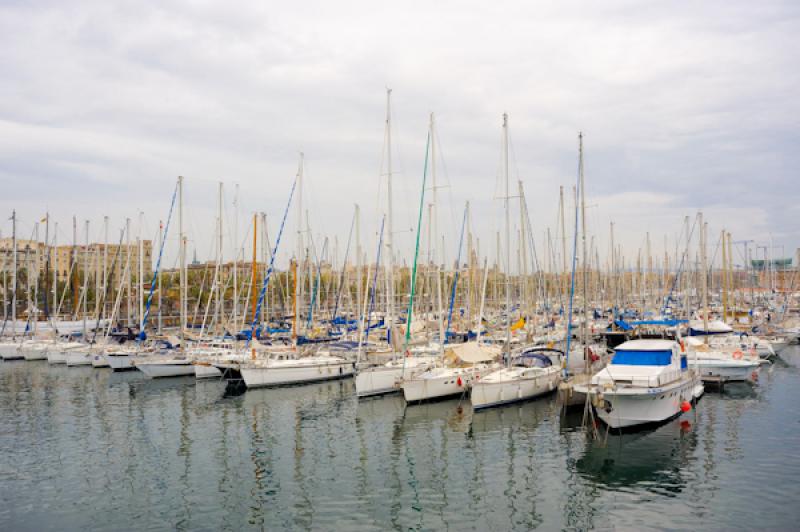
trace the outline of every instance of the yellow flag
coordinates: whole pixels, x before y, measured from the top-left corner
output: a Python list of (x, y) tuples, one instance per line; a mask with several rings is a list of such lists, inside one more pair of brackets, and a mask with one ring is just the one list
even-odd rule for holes
[(515, 331), (524, 327), (525, 325), (525, 318), (523, 317), (511, 326), (511, 331)]

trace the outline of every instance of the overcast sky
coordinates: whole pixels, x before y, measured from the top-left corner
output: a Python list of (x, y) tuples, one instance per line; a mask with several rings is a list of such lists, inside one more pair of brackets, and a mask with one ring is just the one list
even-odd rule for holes
[[(268, 213), (273, 238), (303, 151), (308, 165), (304, 194), (315, 239), (338, 236), (341, 258), (355, 202), (362, 206), (363, 245), (372, 257), (379, 215), (385, 210), (385, 184), (381, 184), (386, 87), (393, 88), (395, 236), (399, 252), (411, 261), (429, 112), (436, 112), (439, 147), (437, 161), (441, 222), (448, 258), (455, 255), (464, 203), (471, 201), (473, 226), (483, 254), (494, 255), (494, 234), (503, 227), (500, 175), (502, 112), (509, 113), (512, 148), (512, 181), (523, 180), (539, 251), (547, 227), (556, 232), (559, 185), (571, 190), (577, 171), (577, 132), (584, 131), (589, 231), (595, 235), (604, 261), (611, 220), (627, 255), (635, 256), (649, 230), (654, 250), (663, 250), (665, 236), (673, 250), (684, 219), (702, 209), (710, 225), (710, 247), (725, 226), (735, 239), (783, 245), (788, 256), (800, 243), (800, 194), (798, 188), (800, 129), (800, 4), (796, 2), (569, 2), (267, 2), (101, 2), (3, 2), (0, 6), (0, 207), (6, 219), (17, 208), (22, 237), (48, 209), (60, 224), (59, 241), (71, 240), (71, 218), (91, 219), (91, 239), (100, 239), (102, 216), (109, 215), (114, 236), (127, 218), (145, 212), (145, 233), (151, 238), (167, 211), (177, 175), (186, 176), (186, 224), (191, 248), (203, 259), (212, 255), (217, 181), (225, 182), (227, 247), (232, 245), (234, 183), (240, 184), (240, 241), (254, 210)], [(294, 229), (290, 224), (283, 257), (292, 250)], [(1, 224), (4, 237), (12, 230), (7, 219)]]

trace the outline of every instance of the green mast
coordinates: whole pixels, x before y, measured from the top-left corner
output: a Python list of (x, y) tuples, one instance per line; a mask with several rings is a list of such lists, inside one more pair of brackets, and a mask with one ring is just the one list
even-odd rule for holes
[(412, 272), (411, 277), (411, 290), (407, 314), (407, 318), (404, 345), (404, 351), (407, 350), (410, 339), (416, 281), (416, 276), (420, 239), (421, 225), (423, 214), (425, 190), (427, 177), (428, 161), (431, 139), (430, 130), (427, 136), (422, 188), (420, 199), (416, 237), (415, 252)]

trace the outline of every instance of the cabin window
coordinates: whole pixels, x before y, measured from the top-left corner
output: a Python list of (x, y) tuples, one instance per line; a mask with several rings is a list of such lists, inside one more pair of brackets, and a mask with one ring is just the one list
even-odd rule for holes
[(672, 356), (672, 350), (647, 351), (639, 350), (617, 350), (612, 360), (612, 364), (619, 365), (633, 365), (656, 366), (665, 366), (670, 364)]

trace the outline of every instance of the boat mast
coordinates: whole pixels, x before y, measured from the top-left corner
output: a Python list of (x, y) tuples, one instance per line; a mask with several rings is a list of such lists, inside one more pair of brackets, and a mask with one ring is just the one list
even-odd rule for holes
[[(109, 217), (104, 215), (104, 241), (103, 250), (102, 289), (104, 294), (108, 286), (108, 278), (109, 274), (108, 269), (108, 243)], [(102, 310), (104, 316), (106, 312), (106, 298), (103, 297)]]
[(51, 319), (54, 333), (57, 334), (57, 330), (56, 326), (58, 310), (58, 270), (59, 266), (58, 257), (58, 222), (55, 222), (54, 229), (54, 234), (52, 251), (53, 261), (53, 308), (51, 312)]
[(509, 366), (511, 362), (511, 307), (510, 303), (511, 277), (511, 240), (510, 217), (510, 198), (509, 175), (508, 144), (508, 115), (504, 112), (503, 117), (503, 165), (504, 187), (505, 192), (504, 196), (505, 218), (506, 246), (505, 252), (506, 256), (506, 283), (505, 298), (506, 320), (506, 362)]
[(17, 286), (18, 282), (17, 269), (17, 253), (16, 220), (16, 212), (14, 209), (12, 212), (12, 306), (11, 310), (12, 328), (12, 338), (16, 339), (16, 318), (17, 296)]
[[(162, 320), (161, 281), (162, 273), (158, 267), (157, 278), (157, 287), (158, 295), (157, 297), (158, 313), (157, 334), (161, 334), (162, 328)], [(163, 221), (159, 220), (158, 245), (158, 249), (161, 250), (162, 248), (164, 235), (163, 234), (164, 226)], [(144, 333), (143, 327), (139, 334)], [(151, 292), (152, 294), (152, 287)]]
[[(700, 232), (700, 237), (701, 273), (702, 303), (704, 332), (708, 332), (708, 311), (707, 307), (708, 303), (707, 278), (706, 237), (706, 227), (703, 218), (702, 212), (698, 213)], [(704, 343), (707, 343), (708, 335), (707, 333), (703, 337)]]
[[(386, 117), (385, 122), (387, 150), (387, 204), (388, 202), (386, 244), (388, 259), (387, 263), (388, 271), (387, 282), (388, 286), (387, 295), (387, 339), (389, 344), (392, 345), (394, 341), (393, 333), (394, 319), (394, 262), (393, 229), (393, 213), (392, 158), (391, 125), (391, 95), (392, 89), (387, 88), (386, 97)], [(410, 322), (406, 327), (410, 327)]]
[(126, 302), (127, 312), (127, 324), (132, 326), (132, 280), (130, 263), (131, 261), (130, 225), (130, 218), (126, 218), (126, 226), (125, 230), (126, 234), (126, 267), (127, 275), (125, 281), (127, 292), (127, 298)]
[(234, 250), (233, 273), (233, 301), (232, 318), (234, 333), (238, 330), (238, 265), (239, 253), (238, 230), (238, 223), (239, 207), (238, 203), (239, 193), (239, 185), (236, 183), (234, 194), (234, 217), (233, 238)]
[(296, 346), (298, 334), (299, 294), (299, 289), (302, 289), (302, 283), (299, 276), (302, 276), (302, 267), (298, 272), (297, 262), (300, 261), (304, 254), (303, 229), (303, 212), (302, 208), (303, 190), (304, 155), (301, 151), (299, 155), (298, 171), (296, 177), (298, 198), (296, 216), (297, 238), (297, 246), (296, 257), (291, 266), (294, 281), (293, 294), (293, 307), (294, 311), (293, 330), (293, 341)]
[(84, 261), (84, 275), (82, 292), (83, 294), (82, 309), (83, 319), (83, 339), (86, 340), (88, 332), (87, 329), (87, 311), (88, 289), (89, 267), (90, 255), (89, 248), (90, 250), (89, 239), (89, 221), (88, 218), (85, 222), (85, 238)]
[(579, 132), (579, 170), (581, 205), (581, 221), (583, 266), (582, 271), (583, 297), (583, 308), (584, 312), (583, 329), (583, 338), (584, 356), (586, 373), (589, 373), (590, 362), (586, 352), (589, 343), (588, 334), (588, 295), (587, 286), (588, 260), (586, 234), (585, 195), (584, 169), (583, 152), (583, 141), (582, 132)]
[(251, 278), (251, 305), (253, 320), (256, 318), (257, 290), (257, 264), (258, 246), (257, 248), (258, 240), (258, 213), (253, 213), (253, 238)]
[(362, 255), (360, 229), (360, 208), (358, 204), (355, 204), (356, 234), (356, 312), (356, 316), (358, 316), (358, 312), (362, 305), (362, 282), (361, 278), (362, 264)]
[(140, 210), (139, 214), (138, 243), (139, 262), (138, 269), (138, 282), (137, 297), (138, 295), (139, 332), (142, 333), (144, 326), (144, 241), (142, 237), (143, 221), (144, 212)]
[(180, 282), (180, 339), (181, 351), (185, 351), (185, 334), (187, 309), (186, 298), (186, 263), (185, 259), (186, 249), (186, 243), (183, 226), (183, 176), (178, 176), (179, 212), (179, 264), (180, 272), (179, 276)]

